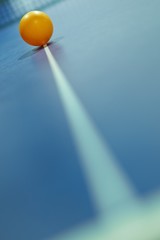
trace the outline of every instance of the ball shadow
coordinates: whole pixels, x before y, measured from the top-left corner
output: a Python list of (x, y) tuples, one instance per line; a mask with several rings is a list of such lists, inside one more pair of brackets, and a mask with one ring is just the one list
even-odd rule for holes
[[(19, 60), (23, 60), (29, 57), (30, 57), (35, 54), (44, 49), (44, 47), (42, 46), (38, 47), (37, 47), (25, 53), (17, 59)], [(63, 39), (65, 37), (60, 37), (56, 38), (54, 41), (50, 41), (47, 45), (48, 46), (52, 45), (56, 45), (59, 41)]]

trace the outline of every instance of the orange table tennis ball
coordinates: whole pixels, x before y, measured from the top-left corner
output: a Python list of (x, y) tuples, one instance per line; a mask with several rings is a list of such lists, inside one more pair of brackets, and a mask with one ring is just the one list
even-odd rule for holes
[(36, 46), (41, 46), (47, 44), (53, 33), (54, 29), (54, 27), (51, 20), (47, 14), (43, 12), (39, 11), (33, 11), (26, 13), (22, 18), (20, 22), (19, 27), (20, 34), (24, 41), (31, 45)]

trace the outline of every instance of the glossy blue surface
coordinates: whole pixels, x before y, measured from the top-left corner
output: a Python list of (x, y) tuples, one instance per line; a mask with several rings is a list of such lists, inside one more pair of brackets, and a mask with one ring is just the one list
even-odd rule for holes
[[(160, 23), (159, 18), (160, 4), (158, 0), (153, 1), (147, 0), (101, 0), (97, 1), (73, 0), (68, 0), (50, 8), (46, 11), (53, 19), (55, 26), (55, 34), (53, 38), (54, 43), (48, 46), (85, 107), (117, 158), (117, 163), (127, 175), (136, 192), (137, 197), (146, 197), (160, 189), (160, 110), (159, 106), (160, 100), (160, 72), (159, 68), (160, 56), (159, 52), (160, 46)], [(75, 149), (74, 143), (69, 130), (64, 113), (44, 50), (37, 50), (25, 44), (20, 38), (17, 29), (18, 25), (14, 24), (0, 32), (0, 143), (0, 238), (7, 240), (44, 239), (79, 224), (96, 217), (96, 208), (92, 202), (91, 194), (84, 176), (80, 161)]]

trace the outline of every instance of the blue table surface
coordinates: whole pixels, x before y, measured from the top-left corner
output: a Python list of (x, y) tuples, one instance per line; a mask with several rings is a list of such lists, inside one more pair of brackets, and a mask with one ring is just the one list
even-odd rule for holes
[[(81, 101), (104, 138), (109, 144), (117, 159), (117, 165), (126, 173), (136, 192), (137, 197), (144, 198), (160, 189), (160, 86), (160, 30), (160, 22), (159, 18), (160, 6), (160, 0), (101, 0), (97, 1), (73, 0), (66, 0), (45, 10), (53, 20), (55, 27), (55, 33), (52, 39), (53, 43), (49, 47), (55, 58)], [(91, 197), (81, 165), (79, 157), (77, 153), (57, 90), (44, 49), (38, 50), (24, 43), (18, 34), (18, 22), (0, 31), (0, 184), (0, 239), (7, 240), (43, 240), (66, 230), (76, 225), (96, 218), (98, 214)]]

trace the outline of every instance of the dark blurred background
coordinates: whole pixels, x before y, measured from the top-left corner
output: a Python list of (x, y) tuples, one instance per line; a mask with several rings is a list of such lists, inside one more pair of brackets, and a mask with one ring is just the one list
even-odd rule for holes
[(9, 24), (16, 21), (24, 15), (25, 13), (34, 9), (39, 9), (47, 7), (49, 5), (54, 4), (60, 1), (61, 0), (29, 0), (25, 1), (21, 0), (0, 0), (0, 28), (4, 27)]

